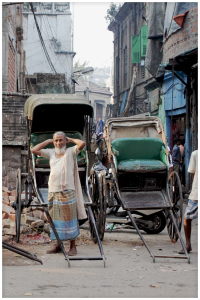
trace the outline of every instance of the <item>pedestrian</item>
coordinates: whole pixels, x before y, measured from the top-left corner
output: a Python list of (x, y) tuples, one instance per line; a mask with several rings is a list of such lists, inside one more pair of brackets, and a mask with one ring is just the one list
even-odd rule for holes
[(180, 177), (181, 185), (184, 186), (185, 184), (185, 178), (184, 180), (185, 174), (185, 142), (182, 138), (179, 148), (180, 146), (181, 158), (182, 164), (180, 165), (179, 174), (180, 172)]
[(97, 156), (98, 161), (102, 162), (102, 163), (107, 169), (107, 148), (106, 144), (105, 139), (103, 136), (103, 132), (100, 132), (97, 136), (97, 143), (96, 143), (99, 149), (99, 154)]
[[(31, 150), (31, 152), (39, 156), (47, 158), (50, 160), (50, 172), (48, 184), (48, 209), (53, 222), (60, 239), (61, 240), (70, 240), (70, 248), (68, 255), (72, 256), (77, 254), (77, 248), (76, 250), (75, 240), (79, 234), (78, 218), (82, 224), (88, 219), (85, 211), (77, 164), (76, 156), (85, 147), (85, 142), (81, 140), (66, 137), (65, 132), (57, 132), (53, 134), (53, 139), (49, 139), (35, 146)], [(58, 242), (47, 253), (47, 255), (61, 251), (60, 246)], [(55, 148), (42, 149), (46, 146), (53, 143)], [(51, 228), (51, 240), (57, 240)], [(66, 147), (69, 143), (73, 143), (76, 145), (72, 147)]]
[(174, 146), (172, 152), (173, 169), (175, 171), (179, 174), (180, 165), (182, 164), (181, 155), (181, 154), (179, 146), (181, 141), (178, 137), (178, 139), (174, 139)]
[[(193, 178), (192, 189), (189, 198), (188, 204), (185, 212), (184, 221), (184, 229), (186, 241), (186, 248), (188, 253), (192, 251), (191, 242), (191, 224), (192, 220), (197, 218), (198, 216), (198, 150), (192, 152), (189, 164), (188, 171), (191, 175)], [(184, 254), (184, 249), (182, 249), (177, 253), (181, 254)]]
[(169, 174), (171, 174), (173, 170), (172, 156), (170, 151), (170, 147), (167, 145), (168, 154), (170, 155), (167, 156), (168, 160)]

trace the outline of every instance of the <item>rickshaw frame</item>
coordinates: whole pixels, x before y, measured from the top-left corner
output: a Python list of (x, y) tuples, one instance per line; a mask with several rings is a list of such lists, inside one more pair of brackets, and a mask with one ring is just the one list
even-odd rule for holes
[[(105, 136), (108, 152), (108, 158), (110, 166), (109, 173), (108, 177), (102, 174), (103, 188), (103, 197), (108, 198), (108, 193), (110, 193), (109, 187), (113, 187), (112, 195), (116, 197), (118, 202), (127, 213), (127, 215), (153, 260), (154, 263), (156, 258), (179, 258), (187, 259), (190, 264), (190, 260), (186, 248), (180, 233), (182, 220), (180, 220), (179, 229), (177, 225), (179, 220), (176, 212), (178, 205), (174, 199), (176, 193), (170, 193), (176, 187), (178, 190), (177, 200), (179, 196), (180, 201), (182, 201), (182, 192), (178, 174), (174, 171), (169, 177), (168, 168), (169, 167), (165, 167), (166, 171), (161, 172), (165, 177), (166, 183), (163, 191), (164, 195), (162, 201), (158, 204), (154, 202), (153, 207), (150, 200), (147, 201), (147, 205), (143, 202), (135, 201), (139, 196), (144, 199), (145, 193), (149, 193), (149, 198), (152, 189), (146, 191), (142, 191), (138, 188), (134, 193), (127, 189), (129, 192), (129, 198), (123, 197), (119, 186), (118, 178), (120, 178), (120, 174), (139, 174), (148, 172), (139, 168), (132, 171), (131, 166), (132, 160), (129, 161), (129, 165), (125, 165), (127, 172), (125, 170), (121, 171), (118, 170), (117, 156), (121, 154), (113, 147), (113, 143), (118, 144), (126, 142), (126, 133), (128, 142), (137, 142), (137, 138), (140, 142), (142, 139), (149, 142), (153, 134), (153, 142), (161, 141), (162, 146), (161, 151), (165, 156), (165, 160), (168, 155), (163, 126), (161, 120), (157, 117), (145, 117), (131, 116), (133, 117), (128, 117), (108, 119), (105, 126)], [(185, 256), (168, 256), (154, 255), (147, 244), (131, 213), (132, 210), (143, 209), (155, 209), (155, 208), (164, 210), (166, 216), (168, 233), (172, 242), (176, 242), (179, 238), (185, 253)], [(106, 199), (108, 204), (110, 200), (110, 207), (114, 206), (113, 199)], [(136, 128), (142, 128), (146, 128), (144, 131)], [(126, 132), (126, 128), (130, 128), (128, 132)], [(152, 170), (150, 169), (148, 174), (151, 174)], [(126, 196), (126, 191), (122, 194)], [(170, 184), (170, 191), (169, 188), (169, 182)], [(165, 163), (167, 165), (166, 160)]]
[[(44, 95), (34, 95), (28, 98), (24, 107), (24, 114), (26, 119), (27, 131), (27, 141), (26, 139), (27, 157), (25, 169), (22, 173), (20, 168), (17, 170), (17, 191), (16, 200), (13, 205), (16, 211), (16, 239), (19, 243), (21, 211), (25, 208), (32, 206), (37, 207), (42, 207), (46, 215), (48, 221), (54, 233), (63, 253), (65, 258), (68, 262), (68, 267), (70, 267), (70, 260), (103, 260), (105, 268), (105, 258), (102, 246), (99, 237), (91, 207), (93, 204), (89, 194), (87, 178), (89, 163), (90, 150), (91, 128), (93, 113), (93, 109), (90, 103), (85, 96), (73, 94), (46, 94)], [(42, 171), (49, 172), (49, 169), (35, 168), (34, 154), (31, 153), (31, 141), (32, 135), (38, 132), (41, 133), (61, 131), (76, 132), (81, 134), (86, 141), (85, 160), (85, 166), (82, 171), (85, 177), (85, 182), (82, 187), (85, 191), (84, 196), (84, 204), (88, 212), (88, 216), (94, 227), (101, 256), (97, 257), (69, 257), (58, 235), (51, 217), (48, 211), (48, 206), (37, 184), (36, 172)], [(25, 189), (25, 204), (21, 199), (21, 189), (24, 182)], [(33, 192), (39, 201), (39, 205), (31, 205)]]

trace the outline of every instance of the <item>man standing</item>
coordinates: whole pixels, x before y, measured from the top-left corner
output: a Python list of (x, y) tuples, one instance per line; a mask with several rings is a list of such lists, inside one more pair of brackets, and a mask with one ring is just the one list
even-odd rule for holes
[[(77, 205), (80, 205), (79, 219), (87, 219), (87, 216), (84, 207), (82, 195), (80, 191), (81, 187), (78, 172), (76, 157), (80, 151), (84, 148), (85, 144), (83, 140), (67, 138), (64, 132), (57, 132), (53, 134), (53, 139), (49, 139), (37, 145), (30, 150), (36, 155), (50, 159), (50, 166), (51, 170), (48, 183), (48, 207), (50, 215), (53, 221), (60, 240), (70, 240), (70, 248), (68, 255), (72, 256), (77, 254), (77, 248), (76, 250), (75, 240), (79, 234), (79, 230), (77, 216)], [(62, 251), (58, 242), (51, 250), (47, 251), (48, 254), (57, 253), (55, 252)], [(46, 146), (53, 143), (56, 148), (42, 149)], [(77, 146), (67, 148), (65, 144), (73, 143)], [(56, 237), (51, 229), (51, 239), (56, 241)]]
[(173, 170), (177, 172), (179, 176), (179, 174), (180, 164), (182, 163), (181, 156), (180, 147), (179, 147), (181, 140), (179, 139), (174, 139), (174, 146), (172, 152), (173, 169)]
[[(198, 216), (198, 150), (192, 152), (189, 164), (188, 171), (191, 175), (193, 178), (192, 190), (189, 196), (188, 206), (187, 207), (185, 212), (184, 225), (184, 229), (186, 240), (186, 248), (188, 253), (192, 251), (191, 242), (191, 224), (192, 220), (197, 218)], [(182, 248), (179, 252), (179, 254), (184, 254), (184, 250)]]

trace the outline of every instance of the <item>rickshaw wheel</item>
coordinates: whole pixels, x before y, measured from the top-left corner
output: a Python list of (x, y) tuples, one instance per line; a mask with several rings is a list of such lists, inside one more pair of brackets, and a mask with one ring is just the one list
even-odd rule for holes
[[(172, 212), (175, 218), (177, 226), (179, 230), (180, 233), (181, 229), (182, 223), (183, 203), (183, 200), (181, 183), (178, 175), (175, 171), (170, 174), (168, 181), (169, 191), (170, 198), (172, 203)], [(167, 227), (168, 233), (171, 240), (171, 241), (175, 243), (178, 239), (178, 234), (176, 230), (175, 226), (170, 215), (169, 211), (166, 212)]]
[(21, 196), (21, 170), (20, 167), (17, 171), (16, 188), (16, 196), (15, 213), (15, 220), (16, 236), (16, 240), (17, 244), (19, 242), (20, 232), (21, 214), (22, 205)]
[[(92, 202), (96, 205), (92, 206), (91, 206), (94, 216), (95, 222), (99, 236), (100, 240), (103, 240), (105, 228), (106, 208), (106, 200), (104, 196), (103, 198), (102, 191), (102, 178), (99, 177), (97, 172), (95, 170), (92, 175), (91, 173), (90, 180), (91, 184), (90, 193), (92, 200)], [(94, 242), (95, 243), (97, 243), (97, 238), (93, 224), (90, 218), (89, 217), (89, 222), (91, 235)]]

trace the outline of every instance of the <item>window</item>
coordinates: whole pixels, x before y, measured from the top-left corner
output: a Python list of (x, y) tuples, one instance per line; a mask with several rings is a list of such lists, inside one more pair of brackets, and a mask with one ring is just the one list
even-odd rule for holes
[(127, 85), (127, 70), (128, 72), (127, 66), (128, 68), (127, 63), (127, 45), (124, 50), (124, 86), (126, 89)]
[(98, 103), (96, 103), (96, 120), (99, 121), (97, 120), (102, 119), (103, 109), (103, 105)]
[(146, 56), (147, 46), (147, 25), (145, 25), (141, 27), (141, 57), (145, 57)]
[(141, 66), (142, 79), (146, 78), (145, 77), (145, 66)]
[(141, 62), (140, 57), (140, 35), (134, 35), (136, 36), (131, 36), (131, 40), (132, 52), (132, 63), (139, 63)]

